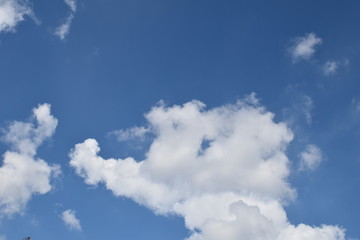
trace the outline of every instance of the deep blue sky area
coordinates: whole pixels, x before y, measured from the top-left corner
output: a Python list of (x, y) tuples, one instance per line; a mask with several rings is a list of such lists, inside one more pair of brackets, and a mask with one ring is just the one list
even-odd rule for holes
[[(63, 0), (30, 0), (26, 3), (14, 0), (0, 0), (0, 124), (3, 136), (13, 120), (28, 122), (34, 108), (43, 103), (51, 103), (51, 114), (59, 120), (55, 134), (38, 148), (37, 156), (50, 164), (60, 164), (62, 174), (51, 181), (53, 189), (45, 194), (34, 194), (22, 210), (11, 215), (0, 215), (0, 240), (20, 239), (28, 235), (36, 240), (55, 239), (73, 239), (180, 240), (189, 237), (192, 232), (185, 227), (183, 217), (174, 215), (162, 216), (124, 196), (117, 197), (102, 184), (90, 187), (74, 171), (69, 162), (69, 152), (77, 144), (88, 138), (97, 139), (101, 148), (100, 155), (105, 158), (122, 158), (133, 156), (138, 162), (145, 158), (151, 139), (135, 143), (120, 142), (109, 132), (147, 124), (144, 115), (161, 100), (168, 106), (180, 105), (195, 99), (207, 104), (205, 110), (233, 103), (253, 92), (267, 111), (274, 113), (274, 122), (286, 122), (295, 136), (285, 152), (289, 159), (290, 176), (287, 180), (297, 192), (297, 197), (283, 205), (289, 220), (294, 225), (302, 223), (312, 226), (337, 225), (346, 229), (347, 240), (360, 238), (359, 219), (360, 150), (360, 27), (360, 1), (343, 1), (330, 0), (309, 1), (282, 0), (277, 1), (161, 0), (148, 1), (138, 0), (76, 0), (77, 9), (73, 12)], [(1, 28), (1, 9), (7, 1), (24, 4), (32, 10), (33, 16), (27, 15), (8, 31)], [(314, 171), (299, 171), (301, 153), (309, 143), (316, 145), (322, 152), (321, 164)], [(314, 34), (322, 42), (309, 47), (315, 52), (294, 58), (293, 47), (310, 34)], [(68, 229), (60, 217), (65, 209), (74, 209), (82, 227), (81, 231)], [(70, 28), (62, 40), (54, 33), (69, 15), (73, 16)], [(12, 148), (3, 138), (0, 144), (1, 155)], [(325, 73), (325, 64), (332, 61), (337, 65), (332, 73)], [(0, 208), (3, 196), (0, 189)]]

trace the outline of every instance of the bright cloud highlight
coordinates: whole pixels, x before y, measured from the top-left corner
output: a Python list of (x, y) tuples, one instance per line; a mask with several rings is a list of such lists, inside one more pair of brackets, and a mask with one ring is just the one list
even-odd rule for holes
[(290, 48), (289, 51), (291, 56), (293, 60), (293, 62), (296, 62), (300, 60), (308, 60), (314, 55), (316, 46), (320, 45), (322, 43), (322, 39), (318, 37), (317, 37), (315, 33), (311, 33), (307, 34), (303, 37), (298, 37), (293, 40), (293, 44)]
[(11, 215), (15, 213), (22, 212), (28, 202), (34, 194), (45, 194), (51, 190), (50, 180), (52, 176), (56, 176), (60, 170), (59, 166), (55, 165), (49, 165), (43, 160), (36, 157), (36, 153), (37, 149), (43, 142), (54, 134), (58, 120), (52, 116), (50, 112), (50, 104), (42, 104), (33, 110), (33, 116), (30, 122), (21, 122), (15, 121), (5, 130), (5, 134), (2, 139), (11, 145), (11, 149), (3, 154), (3, 163), (0, 169), (0, 217), (6, 215)]
[(0, 32), (13, 32), (19, 22), (23, 21), (26, 15), (33, 15), (33, 13), (29, 3), (25, 0), (0, 0)]
[(81, 231), (81, 229), (82, 229), (80, 224), (80, 220), (76, 217), (75, 212), (74, 210), (68, 209), (63, 212), (61, 216), (62, 219), (66, 225), (70, 230), (76, 230)]
[(302, 224), (295, 226), (288, 222), (283, 203), (296, 197), (296, 193), (287, 180), (290, 174), (289, 161), (286, 155), (286, 148), (293, 138), (291, 130), (283, 123), (274, 122), (274, 115), (259, 104), (257, 99), (253, 96), (233, 104), (206, 110), (205, 105), (198, 101), (192, 101), (180, 106), (167, 107), (161, 104), (153, 108), (146, 115), (149, 129), (155, 136), (144, 161), (137, 161), (131, 157), (124, 159), (105, 159), (98, 155), (100, 150), (96, 139), (88, 139), (76, 145), (70, 154), (70, 164), (89, 186), (102, 183), (117, 196), (125, 196), (151, 209), (158, 214), (177, 214), (184, 218), (186, 227), (192, 232), (187, 240), (216, 240), (220, 239), (235, 240), (241, 239), (264, 240), (295, 240), (299, 239), (314, 240), (322, 239), (331, 240), (345, 240), (344, 230), (336, 226), (326, 226), (314, 227)]

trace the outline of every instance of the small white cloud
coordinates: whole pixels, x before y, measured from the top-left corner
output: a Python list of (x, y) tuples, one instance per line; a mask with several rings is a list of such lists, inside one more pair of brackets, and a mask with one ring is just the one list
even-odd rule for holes
[(70, 230), (76, 230), (81, 231), (82, 228), (81, 227), (79, 219), (76, 217), (75, 212), (74, 210), (68, 209), (63, 212), (61, 216), (62, 219), (66, 225)]
[(314, 170), (319, 166), (323, 159), (321, 150), (320, 149), (320, 148), (315, 145), (311, 144), (310, 144), (308, 145), (307, 145), (305, 150), (304, 151), (300, 153), (300, 169), (298, 170), (309, 170), (313, 171)]
[(289, 51), (291, 56), (293, 60), (293, 62), (296, 62), (300, 60), (308, 60), (314, 55), (316, 46), (321, 44), (322, 43), (322, 39), (317, 37), (315, 33), (310, 33), (308, 34), (307, 34), (303, 37), (298, 37), (293, 40), (293, 44), (290, 48)]
[(24, 0), (0, 0), (0, 32), (14, 32), (16, 27), (19, 22), (23, 21), (26, 15), (30, 16), (34, 16), (32, 10), (28, 1)]
[(144, 139), (146, 134), (150, 132), (151, 131), (147, 128), (143, 127), (131, 127), (133, 128), (117, 130), (111, 132), (110, 134), (116, 136), (116, 138), (120, 141), (126, 141), (134, 139), (138, 139), (142, 140)]
[(66, 39), (66, 38), (69, 33), (72, 21), (74, 17), (73, 13), (72, 15), (71, 13), (68, 18), (66, 18), (65, 22), (63, 24), (56, 28), (55, 32), (54, 34), (60, 38), (62, 40)]
[(0, 240), (6, 240), (6, 237), (4, 235), (0, 235)]
[(330, 60), (326, 62), (323, 67), (323, 73), (327, 76), (335, 74), (339, 66), (339, 63), (336, 61)]
[(72, 12), (76, 12), (77, 5), (76, 0), (65, 0), (65, 3), (68, 5)]
[(11, 150), (4, 153), (3, 165), (0, 168), (0, 217), (3, 215), (11, 215), (15, 213), (22, 212), (28, 202), (34, 194), (45, 194), (51, 190), (50, 179), (54, 176), (58, 175), (60, 171), (60, 167), (56, 165), (49, 165), (43, 160), (36, 157), (37, 148), (41, 145), (43, 141), (49, 138), (54, 134), (57, 124), (57, 119), (50, 114), (50, 104), (42, 104), (33, 110), (33, 119), (29, 122), (13, 122), (5, 131), (5, 136), (3, 136), (3, 140), (11, 145)]

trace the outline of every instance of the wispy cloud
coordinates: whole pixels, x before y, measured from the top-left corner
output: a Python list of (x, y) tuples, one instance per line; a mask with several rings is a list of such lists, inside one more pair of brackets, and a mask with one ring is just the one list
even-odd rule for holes
[(319, 166), (323, 159), (321, 150), (320, 149), (320, 148), (315, 145), (311, 144), (310, 144), (308, 145), (307, 145), (305, 150), (304, 151), (300, 153), (299, 158), (300, 156), (300, 166), (299, 170), (303, 171), (304, 170), (310, 170), (312, 171), (319, 167)]
[(57, 36), (62, 40), (66, 39), (70, 31), (71, 25), (75, 15), (77, 8), (77, 4), (76, 0), (65, 0), (65, 2), (68, 6), (70, 9), (70, 13), (69, 15), (61, 25), (57, 27), (54, 33)]
[(324, 74), (328, 76), (331, 75), (335, 74), (339, 66), (339, 63), (337, 61), (331, 60), (329, 60), (324, 64), (323, 69)]
[(65, 0), (65, 2), (70, 8), (72, 12), (76, 12), (77, 8), (77, 4), (76, 0)]
[(72, 14), (70, 15), (69, 15), (67, 19), (66, 19), (64, 23), (57, 27), (55, 31), (55, 35), (59, 37), (62, 40), (66, 39), (67, 35), (69, 34), (72, 21), (74, 17), (74, 15)]
[(303, 95), (302, 100), (303, 98), (302, 107), (302, 111), (305, 117), (307, 124), (310, 125), (312, 124), (312, 113), (311, 113), (314, 107), (313, 101), (312, 98), (306, 95)]
[(289, 125), (293, 126), (305, 121), (308, 126), (312, 126), (313, 116), (314, 103), (311, 97), (300, 92), (299, 91), (296, 87), (297, 86), (291, 86), (291, 85), (286, 88), (286, 92), (290, 99), (290, 104), (292, 104), (288, 107), (283, 109), (283, 114), (286, 121)]
[(346, 69), (349, 65), (349, 60), (347, 59), (343, 59), (345, 60), (329, 60), (322, 66), (322, 70), (325, 76), (329, 76), (334, 75), (341, 69), (339, 68), (344, 68)]
[(353, 108), (355, 111), (355, 113), (360, 113), (360, 100), (356, 98), (353, 98), (351, 103)]
[(66, 225), (70, 230), (76, 230), (81, 231), (82, 229), (80, 224), (80, 220), (76, 217), (75, 212), (74, 210), (68, 209), (63, 212), (61, 216), (62, 219)]
[(0, 0), (0, 33), (3, 32), (14, 32), (18, 23), (24, 20), (25, 16), (32, 16), (33, 14), (31, 7), (28, 1), (24, 0)]
[(36, 157), (37, 148), (41, 145), (43, 141), (51, 137), (55, 131), (57, 124), (57, 119), (50, 114), (50, 104), (42, 104), (33, 110), (33, 119), (29, 122), (13, 122), (8, 128), (4, 130), (5, 134), (3, 140), (11, 145), (11, 150), (4, 153), (3, 165), (0, 169), (0, 215), (11, 215), (18, 212), (21, 212), (34, 194), (45, 194), (51, 190), (50, 180), (52, 176), (56, 176), (61, 169), (56, 165), (50, 166), (43, 160)]
[(314, 55), (316, 46), (320, 45), (322, 43), (322, 39), (318, 37), (317, 37), (315, 33), (309, 33), (302, 37), (297, 37), (292, 40), (293, 42), (292, 46), (289, 48), (289, 52), (292, 58), (293, 62), (297, 62), (301, 60), (308, 60)]
[(127, 129), (123, 129), (117, 130), (110, 132), (110, 136), (111, 135), (115, 136), (118, 140), (119, 141), (126, 141), (134, 139), (138, 139), (142, 140), (144, 139), (146, 134), (150, 132), (150, 129), (143, 127), (134, 127)]
[(181, 106), (168, 107), (164, 105), (155, 106), (145, 117), (155, 137), (143, 161), (137, 161), (131, 157), (124, 159), (105, 159), (98, 155), (100, 149), (95, 139), (88, 139), (76, 145), (70, 154), (70, 164), (87, 184), (94, 185), (102, 183), (117, 196), (128, 197), (160, 214), (175, 214), (184, 217), (186, 226), (192, 233), (188, 240), (216, 240), (220, 239), (235, 240), (239, 239), (290, 240), (300, 239), (315, 240), (323, 239), (344, 240), (344, 230), (336, 226), (324, 225), (317, 227), (302, 224), (295, 226), (288, 222), (283, 203), (294, 198), (297, 193), (287, 180), (290, 174), (289, 161), (286, 155), (286, 148), (293, 138), (291, 130), (282, 122), (278, 123), (274, 121), (274, 114), (265, 110), (253, 94), (252, 101), (241, 100), (234, 104), (206, 110), (204, 104), (198, 101), (189, 102)]

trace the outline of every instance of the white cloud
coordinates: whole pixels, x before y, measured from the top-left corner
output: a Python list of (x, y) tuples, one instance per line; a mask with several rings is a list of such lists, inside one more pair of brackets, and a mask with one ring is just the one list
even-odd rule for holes
[(0, 240), (6, 240), (6, 237), (2, 235), (0, 235)]
[(319, 166), (323, 159), (322, 154), (320, 148), (315, 145), (311, 144), (307, 145), (305, 150), (304, 151), (300, 153), (300, 161), (301, 159), (300, 166), (300, 170), (314, 170)]
[(54, 33), (54, 34), (62, 40), (66, 39), (70, 31), (71, 25), (75, 15), (75, 13), (77, 9), (77, 4), (76, 0), (64, 0), (65, 2), (69, 7), (71, 11), (69, 16), (65, 19), (64, 23), (57, 27)]
[(81, 227), (79, 219), (75, 216), (75, 211), (68, 209), (69, 210), (65, 210), (62, 214), (61, 217), (64, 222), (70, 230), (77, 230), (81, 231), (82, 228)]
[(59, 173), (60, 169), (57, 165), (50, 166), (43, 160), (36, 157), (36, 151), (43, 141), (52, 136), (55, 131), (57, 124), (57, 119), (50, 114), (50, 104), (42, 104), (33, 110), (33, 119), (29, 122), (14, 122), (5, 130), (5, 134), (3, 140), (11, 145), (11, 150), (4, 153), (3, 158), (3, 164), (0, 168), (0, 216), (7, 215), (11, 215), (15, 213), (22, 212), (28, 202), (34, 194), (45, 194), (51, 190), (50, 179)]
[(331, 75), (335, 74), (339, 66), (339, 63), (335, 61), (331, 60), (328, 61), (324, 64), (323, 69), (324, 74), (328, 76)]
[(293, 62), (296, 62), (300, 60), (307, 60), (311, 58), (315, 52), (315, 50), (316, 46), (321, 44), (322, 43), (322, 39), (317, 37), (315, 33), (310, 33), (308, 34), (307, 34), (303, 37), (298, 37), (293, 40), (293, 44), (290, 48), (289, 51), (291, 56), (293, 60)]
[(71, 13), (68, 18), (66, 18), (65, 22), (61, 25), (57, 27), (54, 34), (60, 38), (62, 40), (66, 39), (66, 38), (69, 33), (72, 21), (74, 17), (73, 13), (72, 15)]
[(72, 12), (76, 12), (77, 5), (76, 0), (65, 0), (65, 3), (68, 5)]
[(98, 155), (100, 150), (96, 139), (88, 139), (76, 145), (70, 154), (70, 164), (87, 184), (94, 185), (102, 183), (117, 196), (125, 196), (151, 209), (158, 214), (177, 214), (184, 218), (186, 227), (193, 232), (187, 240), (216, 240), (220, 239), (235, 240), (239, 239), (270, 240), (325, 239), (344, 240), (344, 230), (335, 226), (323, 226), (319, 228), (303, 225), (294, 226), (288, 222), (283, 204), (297, 195), (287, 180), (289, 173), (289, 161), (286, 155), (286, 148), (294, 136), (284, 123), (277, 123), (273, 120), (274, 115), (258, 104), (254, 96), (235, 104), (206, 110), (204, 104), (198, 101), (189, 102), (181, 106), (168, 107), (161, 105), (154, 107), (146, 116), (150, 128), (155, 137), (143, 161), (136, 161), (132, 158), (120, 159), (105, 159)]
[(19, 22), (23, 21), (25, 16), (27, 15), (31, 16), (33, 14), (32, 10), (28, 1), (24, 0), (0, 0), (0, 32), (11, 32), (15, 31), (16, 26)]
[(116, 136), (116, 138), (120, 141), (125, 141), (133, 139), (138, 139), (142, 140), (144, 139), (146, 134), (150, 132), (150, 129), (143, 127), (131, 127), (133, 128), (126, 129), (122, 129), (114, 131), (113, 131), (109, 134)]

